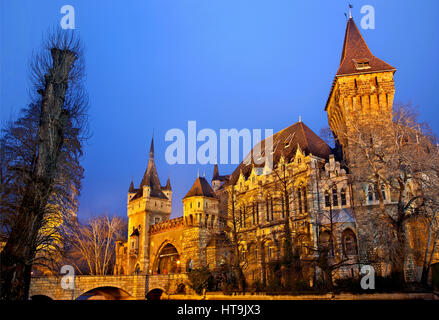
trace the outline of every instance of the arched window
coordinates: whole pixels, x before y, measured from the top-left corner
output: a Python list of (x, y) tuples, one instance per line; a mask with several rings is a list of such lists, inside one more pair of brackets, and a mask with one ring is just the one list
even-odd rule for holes
[(346, 205), (346, 190), (344, 187), (341, 191), (341, 195), (340, 193), (341, 199), (341, 205), (344, 206)]
[(381, 191), (383, 200), (386, 200), (385, 186), (383, 184), (381, 187)]
[(375, 200), (378, 201), (379, 199), (378, 187), (375, 183), (374, 188), (374, 192)]
[(354, 233), (351, 229), (347, 229), (343, 231), (342, 236), (343, 251), (344, 255), (348, 256), (357, 254), (356, 237)]
[(331, 205), (330, 199), (330, 195), (328, 190), (326, 190), (325, 193), (325, 207), (329, 208)]
[(266, 203), (266, 220), (267, 222), (270, 221), (269, 205), (269, 202), (267, 198)]
[[(259, 223), (259, 202), (257, 202), (255, 203), (256, 209), (256, 219), (258, 225)], [(262, 221), (262, 216), (261, 219)]]
[(308, 211), (307, 202), (307, 195), (306, 188), (305, 185), (302, 189), (303, 203), (304, 212), (306, 213)]
[(244, 205), (243, 210), (243, 227), (246, 228), (246, 208)]
[(139, 263), (137, 263), (135, 267), (134, 273), (135, 275), (139, 275), (140, 273), (141, 272)]
[(274, 210), (273, 200), (274, 199), (270, 198), (270, 202), (271, 218), (272, 222), (274, 219), (274, 212), (273, 214)]
[(298, 213), (302, 213), (303, 212), (302, 209), (303, 211), (302, 204), (302, 200), (300, 187), (298, 190), (297, 188), (297, 192), (298, 206)]
[(332, 203), (333, 207), (339, 206), (338, 205), (338, 198), (337, 187), (334, 186), (332, 189)]
[(373, 186), (371, 185), (368, 186), (368, 191), (367, 195), (368, 197), (368, 201), (373, 201)]

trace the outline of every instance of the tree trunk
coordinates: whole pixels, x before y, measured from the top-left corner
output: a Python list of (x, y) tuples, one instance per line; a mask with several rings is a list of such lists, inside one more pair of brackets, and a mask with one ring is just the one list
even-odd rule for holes
[(43, 222), (46, 205), (52, 190), (53, 181), (57, 171), (56, 168), (63, 141), (65, 124), (68, 116), (63, 108), (68, 82), (69, 73), (76, 57), (72, 51), (53, 48), (51, 52), (53, 64), (45, 78), (45, 89), (41, 92), (42, 98), (40, 121), (38, 132), (38, 154), (36, 158), (36, 166), (27, 185), (26, 190), (10, 235), (1, 256), (1, 300), (26, 300), (28, 296), (32, 264), (35, 257), (37, 237)]
[(405, 228), (403, 223), (399, 223), (396, 229), (397, 233), (397, 244), (395, 252), (393, 253), (392, 264), (392, 274), (394, 278), (401, 286), (405, 286), (406, 283), (404, 275), (404, 267), (406, 255), (405, 244)]

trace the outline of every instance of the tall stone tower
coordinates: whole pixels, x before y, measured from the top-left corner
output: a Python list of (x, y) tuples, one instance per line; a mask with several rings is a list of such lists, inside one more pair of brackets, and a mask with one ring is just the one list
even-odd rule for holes
[(183, 199), (185, 226), (183, 238), (183, 251), (185, 258), (187, 268), (197, 268), (206, 265), (208, 260), (207, 253), (207, 246), (213, 235), (222, 228), (223, 220), (219, 213), (219, 200), (210, 185), (204, 177), (198, 177), (189, 191)]
[[(379, 123), (384, 126), (387, 121), (392, 122), (392, 108), (395, 90), (393, 77), (396, 69), (372, 54), (350, 15), (347, 24), (340, 64), (332, 85), (325, 109), (328, 116), (328, 122), (336, 140), (337, 155), (349, 162), (354, 159), (358, 159), (358, 154), (354, 144), (349, 141), (355, 134), (358, 124)], [(374, 246), (373, 232), (374, 228), (374, 205), (362, 202), (369, 187), (361, 184), (354, 184), (352, 198), (355, 199), (356, 206), (354, 211), (357, 228), (358, 245), (360, 262), (369, 262)], [(380, 272), (380, 266), (376, 265), (376, 271)], [(355, 168), (351, 168), (350, 174), (354, 173)]]
[(365, 120), (372, 121), (378, 117), (392, 121), (392, 108), (395, 90), (393, 76), (396, 69), (390, 65), (374, 56), (369, 49), (351, 16), (350, 16), (347, 24), (339, 69), (336, 73), (326, 105), (329, 125), (336, 139), (336, 145), (339, 150), (343, 149), (344, 156), (346, 156), (347, 141), (346, 137), (351, 123)]
[(161, 186), (154, 160), (154, 140), (152, 139), (151, 143), (147, 168), (138, 189), (135, 188), (132, 181), (128, 192), (127, 213), (129, 219), (128, 234), (128, 259), (127, 268), (128, 274), (136, 273), (140, 274), (144, 274), (148, 273), (150, 268), (149, 253), (149, 230), (151, 225), (167, 220), (171, 212), (172, 204), (172, 192), (169, 177), (166, 186)]

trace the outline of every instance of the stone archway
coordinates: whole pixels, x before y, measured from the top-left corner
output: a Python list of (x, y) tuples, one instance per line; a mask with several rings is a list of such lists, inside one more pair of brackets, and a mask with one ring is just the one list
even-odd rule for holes
[(148, 300), (160, 300), (165, 292), (164, 290), (159, 288), (156, 288), (151, 290), (147, 293), (146, 298)]
[(45, 301), (52, 301), (53, 299), (47, 295), (39, 294), (35, 295), (34, 294), (31, 298), (32, 301), (44, 302)]
[(172, 243), (168, 242), (164, 242), (158, 251), (156, 255), (155, 260), (153, 266), (153, 274), (173, 274), (181, 272), (181, 265), (180, 254), (176, 248)]
[(117, 287), (111, 286), (102, 286), (104, 287), (99, 287), (91, 289), (85, 292), (78, 296), (75, 300), (129, 300), (134, 299), (129, 293), (122, 289)]

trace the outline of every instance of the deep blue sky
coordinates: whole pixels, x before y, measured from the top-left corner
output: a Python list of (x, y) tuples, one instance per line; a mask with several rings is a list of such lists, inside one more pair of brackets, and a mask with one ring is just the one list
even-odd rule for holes
[[(346, 22), (343, 13), (347, 11), (347, 1), (238, 0), (218, 0), (66, 1), (0, 0), (0, 102), (2, 120), (13, 119), (28, 100), (28, 62), (33, 50), (39, 48), (43, 32), (61, 21), (60, 8), (67, 3), (75, 7), (76, 26), (86, 46), (87, 79), (86, 84), (90, 97), (90, 124), (93, 135), (86, 146), (84, 160), (85, 174), (78, 217), (85, 219), (92, 213), (126, 214), (126, 194), (132, 176), (137, 187), (146, 168), (150, 139), (154, 128), (157, 166), (162, 185), (170, 174), (174, 192), (172, 217), (182, 215), (181, 199), (192, 185), (198, 170), (211, 179), (212, 166), (166, 164), (164, 154), (167, 144), (164, 139), (165, 132), (172, 128), (186, 129), (188, 120), (196, 120), (198, 129), (205, 128), (272, 128), (277, 131), (296, 122), (301, 114), (303, 121), (316, 132), (327, 124), (324, 107), (340, 58)], [(439, 70), (439, 18), (439, 1), (353, 1), (353, 16), (373, 54), (396, 67), (396, 101), (411, 102), (420, 107), (422, 119), (429, 121), (435, 132), (439, 133), (439, 116), (437, 98)], [(360, 29), (361, 5), (374, 5), (376, 30)], [(220, 166), (220, 173), (230, 173), (235, 166)]]

